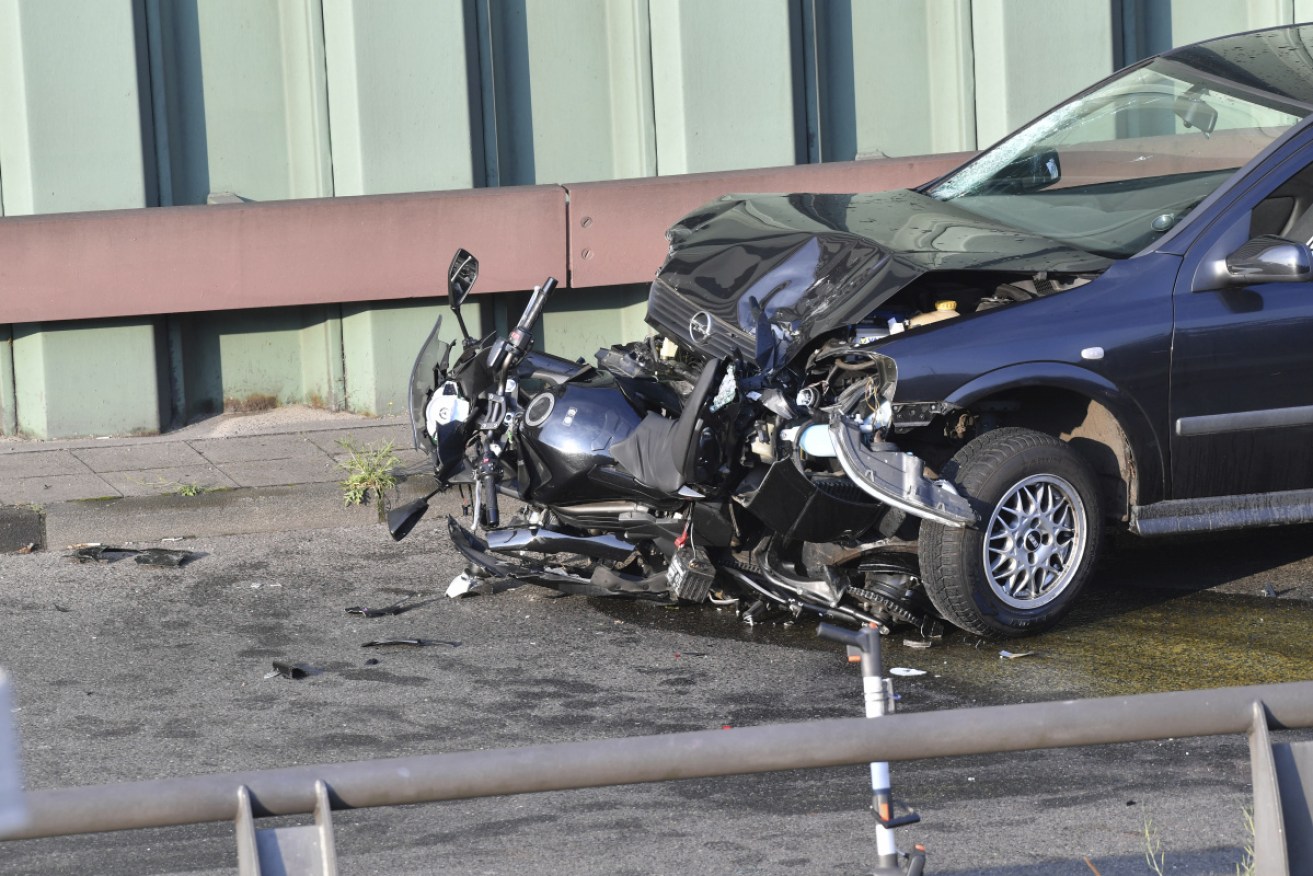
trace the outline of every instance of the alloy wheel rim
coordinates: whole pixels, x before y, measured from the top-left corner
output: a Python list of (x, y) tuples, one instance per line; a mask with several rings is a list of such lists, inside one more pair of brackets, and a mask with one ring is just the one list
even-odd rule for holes
[(1066, 480), (1051, 474), (1039, 474), (1024, 479), (1013, 486), (997, 504), (987, 526), (983, 548), (985, 576), (995, 596), (1008, 606), (1019, 609), (1037, 609), (1057, 599), (1068, 587), (1078, 571), (1084, 556), (1088, 530), (1085, 506), (1075, 488)]

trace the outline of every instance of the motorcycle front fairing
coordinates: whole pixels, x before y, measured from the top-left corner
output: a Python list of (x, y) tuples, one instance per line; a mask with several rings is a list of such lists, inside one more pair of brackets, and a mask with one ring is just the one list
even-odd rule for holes
[(444, 487), (466, 467), (465, 451), (471, 432), (469, 400), (463, 396), (457, 384), (450, 380), (449, 364), (452, 345), (438, 337), (443, 322), (440, 316), (416, 358), (409, 384), (409, 414), (414, 448), (432, 455), (434, 462), (434, 475)]
[(427, 433), (425, 411), (432, 393), (441, 382), (441, 375), (445, 374), (451, 350), (451, 344), (440, 339), (439, 335), (443, 321), (440, 315), (420, 349), (413, 365), (408, 388), (408, 412), (412, 433), (414, 450), (426, 452), (432, 448), (432, 442)]

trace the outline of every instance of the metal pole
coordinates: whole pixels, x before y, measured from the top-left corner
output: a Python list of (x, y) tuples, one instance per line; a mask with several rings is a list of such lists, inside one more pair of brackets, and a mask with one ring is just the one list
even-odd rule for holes
[(11, 719), (12, 711), (9, 674), (0, 669), (0, 837), (16, 831), (27, 823), (27, 816), (20, 772), (17, 736)]
[[(891, 689), (884, 675), (880, 633), (875, 625), (866, 625), (857, 632), (822, 622), (817, 629), (818, 636), (846, 644), (852, 661), (855, 650), (861, 662), (865, 710), (868, 719), (885, 717), (893, 711)], [(898, 873), (898, 852), (893, 825), (893, 801), (889, 765), (887, 761), (872, 761), (869, 766), (872, 796), (872, 809), (876, 819), (877, 873)]]
[(326, 782), (337, 809), (392, 805), (796, 769), (1198, 736), (1248, 733), (1254, 702), (1263, 703), (1273, 728), (1313, 727), (1313, 682), (1295, 683), (892, 715), (877, 721), (855, 718), (550, 745), (495, 751), (480, 751), (159, 780), (126, 784), (32, 791), (28, 793), (29, 823), (14, 839), (229, 820), (236, 816), (236, 788), (248, 786), (255, 816), (313, 813), (316, 779)]

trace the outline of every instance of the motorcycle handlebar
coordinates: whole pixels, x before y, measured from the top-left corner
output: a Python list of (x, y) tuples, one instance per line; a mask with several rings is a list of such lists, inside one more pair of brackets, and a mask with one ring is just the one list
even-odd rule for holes
[(489, 364), (495, 373), (504, 368), (512, 368), (523, 358), (532, 342), (531, 330), (538, 320), (547, 298), (557, 285), (556, 278), (549, 277), (542, 285), (535, 288), (531, 298), (516, 326), (510, 333), (507, 341), (497, 344), (489, 355)]
[(529, 332), (536, 323), (547, 298), (557, 285), (557, 280), (549, 276), (542, 285), (536, 288), (517, 325), (517, 330), (521, 332)]

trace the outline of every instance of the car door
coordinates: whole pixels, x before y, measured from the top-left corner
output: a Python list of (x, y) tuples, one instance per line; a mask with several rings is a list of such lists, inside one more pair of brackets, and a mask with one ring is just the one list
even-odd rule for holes
[(1203, 233), (1187, 251), (1174, 292), (1174, 326), (1170, 407), (1172, 496), (1177, 499), (1254, 494), (1313, 488), (1313, 312), (1313, 282), (1234, 281), (1225, 274), (1225, 258), (1262, 233), (1297, 239), (1306, 249), (1313, 236), (1313, 149), (1304, 148), (1267, 175)]

